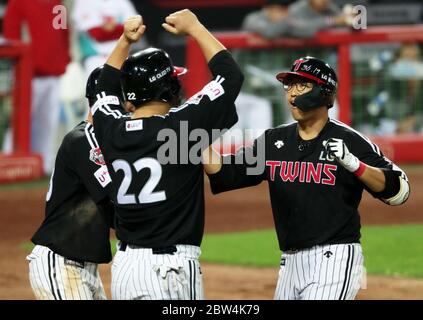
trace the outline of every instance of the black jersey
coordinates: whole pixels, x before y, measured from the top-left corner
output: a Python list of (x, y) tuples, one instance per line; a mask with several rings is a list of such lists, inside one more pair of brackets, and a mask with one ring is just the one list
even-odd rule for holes
[(65, 136), (59, 149), (46, 198), (45, 218), (42, 224), (31, 239), (34, 244), (46, 246), (56, 253), (73, 260), (97, 263), (107, 263), (111, 261), (111, 251), (109, 239), (109, 232), (113, 219), (113, 207), (108, 196), (108, 190), (111, 180), (95, 137), (92, 124), (83, 121)]
[[(201, 128), (210, 133), (213, 128), (220, 129), (231, 127), (238, 120), (234, 102), (240, 90), (243, 79), (242, 73), (230, 54), (225, 50), (215, 55), (208, 64), (214, 78), (201, 91), (179, 107), (170, 109), (169, 113), (164, 116), (156, 116), (134, 119), (121, 115), (118, 110), (113, 108), (113, 104), (118, 104), (118, 97), (120, 93), (120, 71), (105, 64), (97, 87), (100, 98), (92, 108), (95, 130), (112, 178), (112, 198), (116, 206), (116, 236), (122, 241), (143, 247), (155, 247), (179, 244), (200, 245), (204, 229), (204, 176), (202, 164), (188, 161), (188, 149), (194, 145), (195, 141), (190, 141), (183, 133), (185, 129), (189, 132)], [(170, 143), (177, 148), (177, 158), (175, 162), (163, 163), (158, 154), (162, 146)], [(159, 137), (164, 131), (170, 129), (175, 133), (176, 141), (164, 140)]]
[[(350, 243), (359, 242), (360, 236), (360, 220), (358, 208), (365, 186), (359, 179), (327, 155), (323, 146), (323, 141), (332, 138), (343, 139), (349, 150), (364, 163), (375, 167), (396, 170), (399, 174), (406, 175), (402, 171), (382, 154), (377, 146), (364, 136), (341, 122), (330, 119), (318, 136), (314, 140), (303, 141), (298, 134), (297, 123), (286, 125), (268, 130), (256, 140), (253, 146), (241, 149), (236, 155), (229, 156), (225, 161), (231, 160), (230, 165), (227, 161), (218, 173), (210, 176), (212, 191), (216, 193), (259, 184), (263, 180), (268, 180), (272, 208), (279, 244), (281, 250), (291, 250), (307, 248), (317, 245)], [(235, 160), (245, 163), (245, 157), (250, 151), (254, 156), (261, 152), (266, 156), (258, 159), (254, 165), (234, 164)], [(265, 168), (262, 174), (248, 175), (246, 169), (258, 165)], [(266, 149), (259, 149), (264, 145)]]

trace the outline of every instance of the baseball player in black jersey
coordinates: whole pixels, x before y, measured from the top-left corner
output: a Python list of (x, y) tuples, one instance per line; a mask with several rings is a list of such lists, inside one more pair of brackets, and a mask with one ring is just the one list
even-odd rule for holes
[[(108, 191), (111, 180), (100, 149), (94, 133), (90, 111), (87, 120), (80, 123), (65, 136), (59, 149), (46, 198), (45, 218), (42, 224), (31, 239), (36, 246), (28, 256), (29, 264), (29, 276), (32, 289), (37, 299), (60, 300), (80, 300), (107, 299), (104, 290), (98, 270), (98, 263), (108, 263), (112, 260), (109, 238), (109, 230), (113, 221), (113, 206), (108, 196)], [(102, 68), (97, 68), (91, 74), (88, 80), (86, 94), (91, 106), (95, 100), (95, 87)]]
[[(202, 277), (198, 259), (204, 228), (204, 177), (200, 151), (208, 147), (209, 140), (199, 151), (199, 163), (181, 160), (194, 142), (183, 136), (183, 126), (191, 133), (198, 128), (208, 133), (214, 128), (222, 130), (231, 126), (238, 120), (234, 103), (242, 84), (243, 75), (229, 52), (208, 31), (190, 10), (182, 10), (167, 16), (163, 28), (174, 34), (188, 34), (197, 41), (208, 63), (213, 79), (198, 93), (182, 105), (178, 105), (180, 90), (178, 76), (187, 71), (183, 68), (174, 67), (167, 53), (160, 49), (150, 48), (128, 57), (130, 44), (140, 39), (145, 29), (140, 16), (127, 20), (124, 25), (124, 32), (101, 73), (98, 88), (98, 100), (92, 108), (95, 131), (112, 178), (112, 198), (116, 206), (116, 235), (120, 242), (120, 249), (115, 256), (112, 268), (112, 299), (204, 299)], [(124, 116), (113, 108), (120, 103), (117, 98), (121, 91), (121, 83), (126, 102), (132, 109), (132, 115)], [(161, 148), (166, 145), (177, 150), (177, 162), (165, 162), (159, 155)], [(161, 139), (160, 134), (171, 131), (176, 134), (177, 141)]]
[(273, 214), (280, 248), (282, 252), (279, 277), (274, 299), (354, 299), (360, 287), (363, 265), (363, 257), (360, 242), (360, 220), (358, 208), (364, 189), (391, 206), (405, 203), (409, 195), (409, 184), (405, 173), (382, 154), (377, 146), (364, 136), (342, 122), (328, 118), (328, 109), (333, 105), (337, 88), (337, 78), (333, 69), (321, 60), (311, 57), (305, 57), (295, 61), (290, 72), (279, 73), (276, 78), (283, 83), (290, 110), (296, 122), (268, 130), (256, 140), (253, 146), (241, 149), (234, 155), (221, 157), (211, 149), (204, 152), (205, 161), (210, 163), (204, 167), (209, 176), (213, 194), (226, 191), (256, 185), (264, 180), (268, 181)]

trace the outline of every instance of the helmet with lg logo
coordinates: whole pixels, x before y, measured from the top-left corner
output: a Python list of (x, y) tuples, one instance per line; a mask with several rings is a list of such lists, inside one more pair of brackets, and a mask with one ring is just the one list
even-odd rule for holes
[(175, 104), (179, 97), (181, 87), (177, 76), (187, 73), (187, 69), (174, 66), (169, 56), (164, 50), (155, 48), (149, 48), (128, 57), (121, 68), (121, 82), (123, 94), (126, 101), (129, 101), (137, 107), (146, 102), (151, 101), (163, 101), (171, 104)]
[(299, 77), (304, 78), (308, 81), (314, 83), (312, 90), (295, 98), (294, 102), (301, 110), (306, 111), (323, 106), (330, 108), (333, 106), (337, 90), (338, 82), (336, 73), (330, 65), (319, 59), (308, 56), (295, 60), (289, 72), (282, 72), (277, 74), (276, 78), (285, 85), (290, 83), (294, 79)]

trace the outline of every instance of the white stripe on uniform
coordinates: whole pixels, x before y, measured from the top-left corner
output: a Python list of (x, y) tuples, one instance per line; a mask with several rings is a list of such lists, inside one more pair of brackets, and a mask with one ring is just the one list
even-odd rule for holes
[(85, 134), (88, 142), (89, 142), (91, 149), (95, 149), (98, 148), (98, 144), (93, 135), (93, 128), (92, 124), (88, 123), (87, 123), (85, 127)]

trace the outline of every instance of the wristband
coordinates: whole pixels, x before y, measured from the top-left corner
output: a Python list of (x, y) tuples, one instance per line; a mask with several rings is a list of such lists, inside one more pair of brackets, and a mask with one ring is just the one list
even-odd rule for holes
[(366, 168), (366, 164), (362, 163), (364, 162), (359, 161), (359, 166), (357, 170), (353, 172), (355, 173), (353, 174), (357, 177), (363, 176), (362, 175), (364, 172)]

